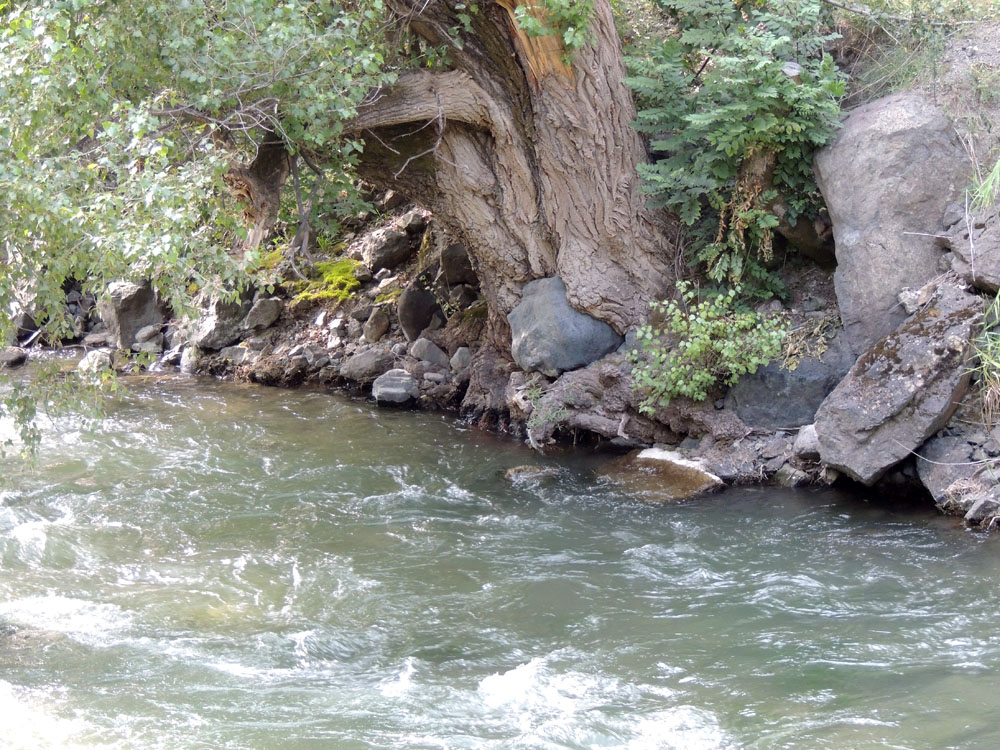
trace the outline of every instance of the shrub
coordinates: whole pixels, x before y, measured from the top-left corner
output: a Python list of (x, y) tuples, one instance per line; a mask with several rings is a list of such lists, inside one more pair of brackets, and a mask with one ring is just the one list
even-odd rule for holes
[(718, 384), (733, 385), (743, 373), (752, 373), (779, 355), (788, 328), (779, 315), (763, 316), (738, 303), (739, 288), (722, 293), (706, 294), (702, 300), (689, 282), (677, 282), (681, 300), (653, 303), (654, 317), (662, 317), (662, 326), (646, 325), (638, 330), (638, 349), (632, 353), (634, 387), (646, 394), (639, 411), (650, 414), (680, 395), (699, 402), (706, 399), (710, 390)]
[(649, 58), (630, 58), (630, 86), (638, 93), (640, 110), (634, 127), (651, 135), (651, 147), (663, 156), (640, 169), (652, 204), (669, 208), (694, 231), (694, 258), (715, 282), (748, 283), (754, 290), (778, 291), (779, 286), (762, 265), (771, 258), (772, 232), (779, 222), (768, 207), (781, 194), (789, 208), (786, 220), (793, 226), (800, 216), (813, 216), (821, 204), (812, 173), (812, 153), (831, 139), (839, 122), (839, 98), (844, 90), (843, 80), (823, 46), (836, 36), (822, 33), (822, 7), (819, 0), (657, 0), (660, 7), (677, 26), (677, 34), (650, 51)]

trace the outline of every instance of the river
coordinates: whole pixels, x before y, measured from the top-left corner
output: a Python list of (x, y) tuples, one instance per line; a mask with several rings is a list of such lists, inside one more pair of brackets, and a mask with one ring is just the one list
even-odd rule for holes
[[(1000, 735), (994, 713), (1000, 693), (1000, 548), (993, 537), (972, 533), (932, 512), (881, 505), (876, 498), (821, 491), (737, 489), (681, 505), (650, 505), (593, 474), (599, 458), (581, 453), (541, 458), (517, 443), (469, 429), (444, 416), (382, 409), (335, 395), (170, 378), (135, 382), (93, 432), (65, 419), (49, 424), (36, 468), (5, 458), (0, 493), (0, 749), (117, 748), (127, 749), (596, 748), (997, 748)], [(540, 461), (563, 469), (554, 479), (513, 485), (501, 476), (505, 468)]]

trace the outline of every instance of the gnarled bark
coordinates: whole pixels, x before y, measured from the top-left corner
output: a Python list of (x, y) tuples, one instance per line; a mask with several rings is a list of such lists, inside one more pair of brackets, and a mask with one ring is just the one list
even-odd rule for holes
[[(623, 332), (644, 319), (649, 301), (662, 296), (672, 281), (676, 248), (665, 238), (663, 217), (652, 215), (640, 193), (636, 165), (646, 156), (640, 138), (629, 126), (636, 113), (624, 77), (621, 48), (607, 0), (597, 0), (591, 27), (593, 40), (566, 65), (558, 36), (529, 39), (515, 26), (513, 0), (483, 5), (472, 18), (472, 32), (463, 34), (461, 49), (450, 49), (454, 69), (447, 72), (415, 72), (402, 75), (395, 86), (363, 106), (348, 130), (366, 137), (366, 153), (361, 170), (368, 181), (406, 194), (427, 205), (452, 234), (466, 241), (490, 310), (489, 343), (502, 353), (510, 350), (506, 315), (519, 302), (521, 286), (532, 279), (555, 275), (563, 278), (571, 304)], [(394, 0), (392, 8), (415, 32), (434, 44), (451, 44), (445, 30), (459, 26), (451, 0)], [(495, 399), (485, 395), (486, 387), (469, 391), (487, 409)]]

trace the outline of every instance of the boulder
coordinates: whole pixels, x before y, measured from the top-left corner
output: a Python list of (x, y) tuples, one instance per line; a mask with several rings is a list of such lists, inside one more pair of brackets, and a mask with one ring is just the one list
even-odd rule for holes
[(151, 325), (160, 326), (164, 321), (164, 316), (150, 283), (137, 284), (125, 281), (117, 281), (108, 286), (108, 297), (98, 302), (98, 312), (108, 331), (113, 345), (120, 349), (129, 349), (136, 341), (136, 335), (139, 330)]
[(411, 252), (409, 238), (405, 231), (399, 231), (392, 229), (380, 229), (372, 233), (365, 239), (361, 249), (363, 261), (372, 272), (376, 272), (382, 269), (392, 269), (409, 259)]
[(379, 341), (389, 328), (390, 322), (388, 315), (380, 308), (376, 308), (372, 310), (363, 327), (363, 335), (368, 342), (373, 343)]
[(797, 457), (808, 460), (814, 460), (820, 458), (819, 449), (819, 443), (816, 429), (814, 424), (809, 424), (801, 427), (796, 436), (793, 446), (793, 452)]
[(17, 347), (5, 347), (0, 350), (0, 369), (12, 369), (22, 365), (28, 360), (28, 352), (24, 349)]
[(343, 363), (340, 370), (340, 375), (345, 379), (361, 383), (369, 383), (373, 381), (380, 375), (391, 369), (394, 363), (394, 356), (387, 350), (375, 347), (370, 347), (354, 354)]
[(163, 325), (157, 324), (146, 326), (136, 332), (134, 340), (136, 344), (142, 344), (154, 340), (158, 336), (162, 338), (161, 329)]
[(401, 293), (397, 301), (397, 315), (400, 326), (409, 342), (419, 337), (420, 333), (430, 324), (436, 314), (440, 312), (440, 308), (436, 299), (432, 293), (417, 286), (410, 286)]
[(179, 367), (181, 372), (187, 374), (195, 374), (198, 370), (205, 353), (196, 346), (184, 346), (181, 356)]
[(16, 340), (22, 342), (33, 334), (38, 331), (39, 327), (34, 318), (29, 312), (23, 310), (19, 310), (11, 317), (11, 321)]
[(256, 299), (243, 322), (243, 327), (248, 331), (261, 331), (273, 325), (280, 317), (284, 304), (280, 298), (272, 297)]
[(530, 282), (523, 287), (521, 302), (506, 316), (512, 332), (512, 357), (525, 372), (538, 371), (550, 377), (557, 377), (561, 372), (586, 366), (618, 348), (624, 339), (607, 324), (572, 308), (567, 300), (565, 285), (559, 277), (549, 277)]
[(873, 484), (891, 467), (904, 458), (948, 422), (968, 384), (971, 339), (982, 321), (981, 300), (953, 284), (943, 284), (930, 303), (860, 357), (847, 376), (824, 401), (817, 412), (815, 424), (821, 460), (828, 465), (867, 485)]
[(957, 482), (964, 482), (972, 479), (981, 467), (973, 461), (972, 456), (975, 446), (969, 443), (963, 435), (946, 435), (930, 438), (917, 452), (916, 467), (919, 479), (937, 504), (942, 505), (947, 501), (949, 488)]
[(409, 351), (410, 355), (419, 360), (429, 362), (431, 365), (447, 369), (450, 368), (450, 359), (446, 353), (431, 341), (425, 338), (419, 338), (410, 346)]
[(856, 359), (842, 332), (828, 342), (828, 347), (822, 355), (802, 358), (793, 370), (783, 368), (779, 363), (771, 363), (758, 369), (755, 373), (743, 375), (726, 396), (725, 406), (735, 410), (740, 419), (752, 428), (771, 430), (797, 427), (813, 422), (816, 411), (827, 396), (849, 371)]
[(248, 305), (239, 301), (226, 301), (216, 298), (211, 301), (208, 311), (198, 322), (198, 327), (189, 342), (203, 350), (218, 350), (233, 344), (241, 338), (243, 331), (243, 321)]
[(972, 216), (967, 223), (964, 219), (954, 226), (949, 234), (948, 243), (953, 253), (952, 269), (976, 288), (993, 293), (1000, 291), (1000, 215), (994, 212), (986, 216)]
[(239, 365), (245, 362), (250, 352), (246, 347), (240, 346), (227, 346), (220, 350), (219, 355), (221, 359), (234, 365)]
[(441, 253), (439, 278), (449, 285), (466, 284), (476, 288), (479, 284), (479, 279), (472, 265), (466, 246), (460, 243), (452, 243), (444, 248)]
[(403, 404), (418, 398), (420, 394), (419, 384), (415, 378), (403, 369), (391, 369), (375, 379), (372, 386), (372, 394), (377, 403)]
[(817, 181), (828, 207), (836, 243), (837, 268), (834, 275), (836, 293), (849, 344), (859, 354), (896, 329), (906, 314), (897, 304), (897, 295), (904, 286), (918, 287), (937, 275), (942, 250), (934, 235), (942, 234), (947, 206), (955, 202), (969, 180), (969, 159), (946, 115), (919, 94), (890, 95), (853, 110), (833, 142), (818, 153), (815, 162)]

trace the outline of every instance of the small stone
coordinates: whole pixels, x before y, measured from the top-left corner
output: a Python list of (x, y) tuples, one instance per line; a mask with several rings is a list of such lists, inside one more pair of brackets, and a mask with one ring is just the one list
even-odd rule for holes
[(375, 308), (371, 313), (364, 325), (363, 330), (365, 339), (370, 343), (374, 343), (381, 339), (389, 328), (390, 322), (388, 315), (380, 308)]
[(451, 370), (456, 372), (464, 369), (470, 366), (472, 359), (471, 350), (467, 347), (459, 347), (455, 352), (450, 361)]
[(448, 377), (443, 373), (431, 371), (424, 374), (424, 379), (435, 384), (439, 384), (447, 381)]
[(353, 272), (356, 279), (360, 282), (365, 283), (372, 280), (373, 276), (369, 268), (363, 264), (359, 264), (354, 267)]
[(806, 484), (810, 481), (808, 474), (786, 463), (774, 473), (774, 482), (780, 486), (787, 487), (798, 487)]
[(372, 304), (366, 304), (358, 307), (350, 313), (350, 318), (364, 324), (368, 320), (375, 308)]
[(244, 327), (249, 330), (263, 330), (274, 324), (280, 316), (284, 306), (283, 300), (276, 297), (257, 299), (244, 319)]
[(517, 484), (532, 481), (538, 481), (543, 479), (557, 477), (560, 473), (559, 469), (552, 467), (546, 467), (534, 465), (523, 465), (507, 469), (504, 473), (504, 478), (513, 483)]
[(377, 289), (380, 290), (384, 289), (393, 284), (397, 280), (398, 276), (392, 276), (381, 279), (377, 285)]
[(399, 357), (406, 356), (408, 348), (406, 344), (402, 342), (398, 342), (391, 347), (391, 351), (393, 355)]
[(421, 338), (412, 343), (408, 351), (412, 356), (419, 360), (427, 361), (433, 365), (448, 369), (450, 366), (450, 359), (447, 354), (431, 341), (425, 338)]
[(798, 457), (809, 460), (815, 460), (819, 459), (819, 443), (814, 423), (804, 426), (799, 430), (793, 445), (793, 453)]
[(110, 342), (110, 338), (108, 332), (103, 332), (101, 333), (90, 333), (85, 336), (82, 341), (83, 346), (90, 348), (95, 348), (108, 346)]
[(323, 310), (318, 314), (314, 320), (313, 325), (317, 327), (322, 327), (326, 324), (326, 320), (328, 315), (327, 311)]

